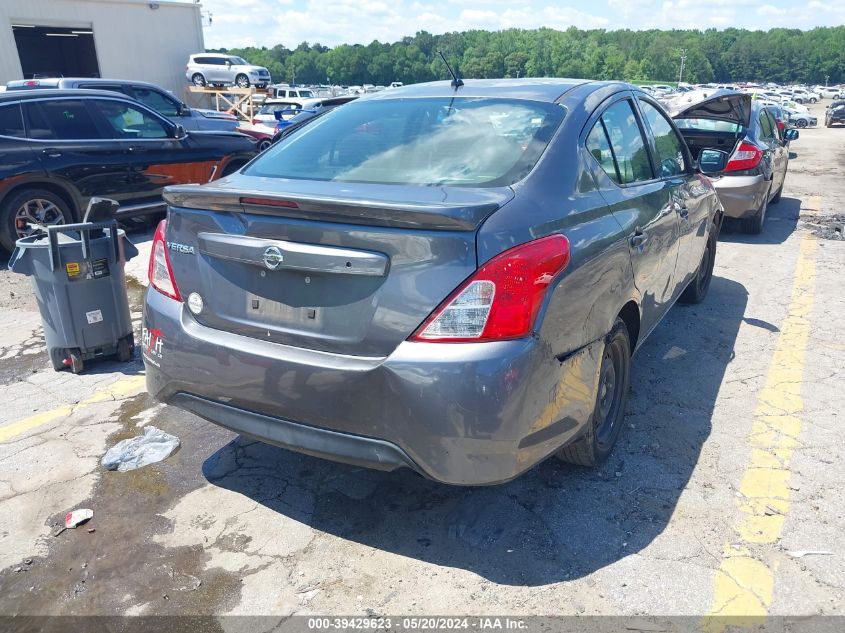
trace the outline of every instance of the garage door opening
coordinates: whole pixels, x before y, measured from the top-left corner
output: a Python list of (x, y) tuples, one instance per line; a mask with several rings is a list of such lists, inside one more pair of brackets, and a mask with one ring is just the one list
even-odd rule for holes
[(34, 25), (14, 24), (13, 30), (24, 78), (29, 79), (47, 77), (99, 77), (99, 70), (91, 27), (81, 27), (65, 28)]

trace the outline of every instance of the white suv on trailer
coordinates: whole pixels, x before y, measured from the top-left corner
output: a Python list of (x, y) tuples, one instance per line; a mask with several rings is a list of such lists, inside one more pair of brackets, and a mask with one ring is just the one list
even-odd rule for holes
[(208, 85), (234, 85), (240, 88), (248, 88), (252, 86), (264, 89), (271, 81), (270, 73), (266, 68), (249, 64), (243, 58), (232, 55), (216, 53), (200, 53), (190, 55), (186, 68), (186, 78), (196, 86), (201, 87)]

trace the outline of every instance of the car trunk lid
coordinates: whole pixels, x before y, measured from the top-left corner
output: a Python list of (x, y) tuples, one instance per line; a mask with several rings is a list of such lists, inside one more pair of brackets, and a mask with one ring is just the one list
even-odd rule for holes
[(681, 94), (664, 102), (664, 106), (673, 119), (701, 119), (734, 123), (745, 128), (749, 127), (751, 114), (751, 96), (747, 94), (726, 90), (707, 91), (702, 89)]
[(240, 174), (208, 185), (170, 187), (165, 196), (171, 208), (167, 237), (171, 263), (180, 292), (186, 301), (192, 292), (202, 296), (203, 309), (191, 317), (208, 327), (282, 344), (354, 356), (384, 357), (405, 340), (448, 294), (476, 269), (475, 231), (483, 220), (513, 197), (511, 188), (422, 187), (268, 179)]

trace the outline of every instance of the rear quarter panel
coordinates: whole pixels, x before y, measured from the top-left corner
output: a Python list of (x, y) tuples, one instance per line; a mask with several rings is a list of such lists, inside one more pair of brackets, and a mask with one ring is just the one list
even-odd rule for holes
[(560, 129), (533, 172), (528, 178), (514, 186), (516, 198), (491, 216), (480, 229), (478, 239), (479, 265), (508, 248), (555, 233), (563, 233), (570, 241), (571, 261), (549, 292), (538, 320), (540, 338), (548, 344), (553, 355), (561, 358), (603, 337), (610, 329), (622, 306), (630, 300), (639, 298), (633, 283), (631, 262), (624, 230), (607, 207), (592, 177), (589, 154), (580, 150), (578, 136), (593, 107), (580, 105), (578, 109), (570, 109)]

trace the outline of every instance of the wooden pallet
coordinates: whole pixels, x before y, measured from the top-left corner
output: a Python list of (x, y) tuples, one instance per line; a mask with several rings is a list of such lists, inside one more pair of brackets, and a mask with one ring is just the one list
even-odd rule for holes
[(208, 86), (200, 87), (189, 85), (186, 94), (203, 95), (213, 96), (215, 109), (219, 111), (226, 111), (251, 122), (254, 113), (257, 108), (253, 98), (258, 94), (267, 94), (267, 90), (260, 90), (253, 87), (248, 88), (228, 87), (217, 88)]

